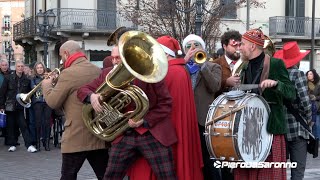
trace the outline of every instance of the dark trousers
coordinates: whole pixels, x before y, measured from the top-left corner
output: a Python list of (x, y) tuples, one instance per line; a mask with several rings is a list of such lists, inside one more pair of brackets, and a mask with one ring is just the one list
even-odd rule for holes
[(291, 168), (291, 180), (301, 180), (304, 178), (304, 174), (306, 166), (307, 150), (307, 140), (303, 139), (305, 138), (298, 137), (293, 141), (287, 141), (287, 145), (289, 153), (290, 161), (293, 162), (297, 162), (297, 168)]
[(201, 145), (203, 160), (204, 165), (203, 172), (204, 180), (213, 180), (211, 179), (217, 180), (221, 180), (221, 173), (219, 168), (216, 168), (213, 166), (214, 160), (210, 159), (210, 155), (209, 153), (206, 145), (205, 136), (203, 135), (205, 131), (205, 127), (198, 125), (200, 134)]
[(27, 147), (29, 147), (31, 144), (31, 139), (28, 127), (24, 116), (24, 112), (23, 108), (21, 111), (20, 109), (12, 112), (7, 111), (6, 113), (7, 115), (7, 144), (10, 146), (16, 146), (18, 141), (17, 130), (21, 129), (20, 130), (24, 139), (25, 145)]
[(50, 135), (51, 128), (50, 127), (50, 119), (52, 111), (52, 109), (45, 103), (36, 103), (32, 105), (35, 113), (35, 118), (36, 136), (36, 141), (39, 141), (41, 137), (42, 138), (45, 139), (49, 139)]
[(35, 117), (35, 113), (33, 107), (33, 105), (31, 105), (31, 107), (27, 109), (29, 113), (29, 128), (30, 134), (32, 141), (32, 142), (35, 146), (36, 142), (36, 132)]
[(98, 179), (98, 180), (102, 180), (107, 166), (108, 160), (108, 150), (106, 149), (99, 149), (101, 150), (96, 150), (80, 152), (72, 153), (62, 153), (62, 161), (61, 176), (61, 180), (76, 180), (77, 178), (77, 174), (82, 166), (85, 160), (87, 159)]
[(110, 150), (108, 166), (105, 173), (104, 180), (122, 180), (125, 176), (126, 172), (131, 165), (142, 155), (148, 162), (158, 179), (173, 180), (177, 180), (174, 168), (173, 156), (171, 147), (167, 147), (163, 145), (157, 140), (152, 136), (150, 132), (147, 132), (141, 135), (134, 131), (130, 133), (125, 134), (121, 141), (117, 143), (112, 145)]

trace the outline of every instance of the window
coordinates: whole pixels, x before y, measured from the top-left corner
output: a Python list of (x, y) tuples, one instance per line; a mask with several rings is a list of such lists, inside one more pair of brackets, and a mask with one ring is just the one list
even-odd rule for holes
[(285, 15), (288, 16), (301, 17), (305, 17), (305, 0), (286, 0), (285, 9)]
[(229, 19), (236, 19), (237, 17), (237, 9), (236, 5), (235, 0), (220, 0), (220, 3), (224, 3), (224, 7), (225, 11), (223, 13), (222, 18)]
[(3, 19), (3, 27), (10, 29), (8, 28), (10, 28), (10, 24), (11, 20), (10, 21), (10, 16), (6, 15), (5, 15)]
[(3, 46), (2, 51), (3, 54), (5, 54), (5, 50), (10, 46), (10, 42), (8, 41), (3, 41), (2, 46)]

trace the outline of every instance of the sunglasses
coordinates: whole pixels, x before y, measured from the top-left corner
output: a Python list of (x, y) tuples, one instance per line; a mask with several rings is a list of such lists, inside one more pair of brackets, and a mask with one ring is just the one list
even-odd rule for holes
[(229, 45), (236, 48), (236, 47), (240, 47), (241, 46), (241, 42), (233, 40), (230, 40)]
[(195, 43), (188, 43), (184, 46), (188, 49), (190, 49), (192, 45), (193, 44), (195, 48), (197, 48), (201, 46), (201, 44), (197, 42), (193, 42)]

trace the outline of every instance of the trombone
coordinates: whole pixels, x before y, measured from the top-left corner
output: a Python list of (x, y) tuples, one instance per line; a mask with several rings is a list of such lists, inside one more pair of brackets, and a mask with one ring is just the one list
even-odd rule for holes
[[(19, 104), (25, 108), (29, 108), (31, 105), (31, 98), (33, 94), (37, 92), (37, 91), (41, 86), (43, 79), (39, 84), (34, 87), (30, 92), (26, 94), (22, 93), (20, 93), (16, 95), (16, 99)], [(56, 74), (60, 75), (62, 68), (61, 66), (60, 68), (56, 68), (51, 72), (48, 74), (46, 78), (50, 77), (53, 73), (58, 73)]]

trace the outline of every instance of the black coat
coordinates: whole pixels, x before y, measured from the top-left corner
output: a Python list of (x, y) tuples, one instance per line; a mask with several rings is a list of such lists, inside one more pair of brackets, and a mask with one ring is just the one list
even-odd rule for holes
[(30, 81), (27, 77), (27, 76), (23, 74), (20, 78), (17, 76), (15, 71), (13, 71), (8, 75), (6, 76), (3, 82), (2, 86), (0, 90), (0, 109), (5, 109), (6, 106), (13, 106), (15, 111), (15, 109), (23, 109), (23, 107), (18, 103), (16, 99), (16, 95), (19, 93), (27, 93), (31, 90)]

